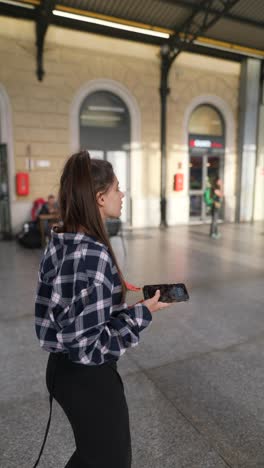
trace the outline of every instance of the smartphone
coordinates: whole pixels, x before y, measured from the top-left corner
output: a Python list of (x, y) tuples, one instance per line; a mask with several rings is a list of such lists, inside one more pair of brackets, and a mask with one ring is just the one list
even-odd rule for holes
[(182, 283), (178, 283), (176, 284), (168, 284), (146, 285), (143, 288), (143, 293), (144, 299), (148, 299), (154, 296), (156, 291), (160, 289), (160, 297), (159, 301), (169, 303), (176, 302), (189, 301), (189, 295), (186, 286)]

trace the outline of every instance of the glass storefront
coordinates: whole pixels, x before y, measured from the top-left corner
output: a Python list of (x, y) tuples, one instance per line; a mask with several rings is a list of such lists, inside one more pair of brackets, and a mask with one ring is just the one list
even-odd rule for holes
[(203, 200), (203, 195), (205, 190), (208, 185), (213, 183), (218, 177), (223, 180), (224, 158), (225, 151), (224, 128), (224, 123), (221, 115), (214, 107), (207, 105), (201, 105), (194, 110), (191, 117), (189, 125), (189, 199), (190, 197), (189, 212), (190, 218), (205, 221), (210, 213)]

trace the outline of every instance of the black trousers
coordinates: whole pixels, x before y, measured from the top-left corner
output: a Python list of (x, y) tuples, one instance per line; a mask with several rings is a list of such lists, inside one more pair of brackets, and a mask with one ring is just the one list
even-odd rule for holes
[(115, 361), (98, 366), (88, 366), (74, 363), (69, 360), (66, 354), (58, 353), (51, 353), (48, 360), (46, 378), (48, 390), (63, 409), (73, 429), (76, 445), (76, 449), (65, 468), (131, 468), (131, 447), (128, 410), (121, 378), (117, 371)]
[(211, 221), (210, 236), (214, 235), (218, 235), (218, 222), (220, 211), (220, 209), (213, 206), (212, 209), (212, 217)]

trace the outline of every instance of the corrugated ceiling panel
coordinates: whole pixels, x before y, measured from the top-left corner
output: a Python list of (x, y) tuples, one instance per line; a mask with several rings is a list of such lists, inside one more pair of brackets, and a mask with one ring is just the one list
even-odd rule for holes
[(139, 22), (171, 29), (174, 29), (175, 25), (182, 25), (190, 13), (190, 10), (166, 2), (161, 0), (109, 0), (61, 0), (58, 2), (62, 5), (107, 15), (129, 20)]
[[(60, 4), (92, 12), (152, 25), (162, 27), (179, 31), (181, 27), (191, 15), (191, 9), (187, 7), (185, 8), (174, 4), (172, 0), (72, 0), (58, 0)], [(264, 49), (264, 29), (258, 28), (236, 21), (221, 19), (207, 32), (203, 35), (216, 39), (250, 47)], [(256, 21), (264, 22), (264, 0), (240, 0), (234, 8), (228, 13)], [(203, 14), (198, 15), (199, 23), (203, 18)], [(214, 7), (221, 5), (215, 1)]]
[(215, 39), (232, 43), (239, 45), (260, 49), (264, 50), (264, 33), (262, 28), (257, 28), (255, 27), (237, 23), (230, 20), (222, 19), (213, 26), (209, 31), (204, 34), (204, 36)]
[(239, 16), (253, 20), (258, 21), (264, 22), (264, 1), (262, 0), (240, 0), (230, 11), (230, 13)]

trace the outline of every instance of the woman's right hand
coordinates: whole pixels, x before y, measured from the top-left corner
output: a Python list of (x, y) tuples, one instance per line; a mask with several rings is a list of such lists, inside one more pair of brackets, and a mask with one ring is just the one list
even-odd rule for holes
[(161, 302), (159, 301), (160, 295), (160, 290), (157, 290), (154, 296), (151, 298), (144, 301), (143, 302), (144, 305), (148, 308), (151, 313), (155, 312), (163, 308), (167, 307), (172, 304), (170, 303)]

